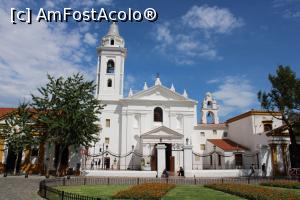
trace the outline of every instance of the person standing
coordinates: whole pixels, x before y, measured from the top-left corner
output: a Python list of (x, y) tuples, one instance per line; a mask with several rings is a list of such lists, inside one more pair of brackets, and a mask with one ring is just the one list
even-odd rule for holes
[(262, 168), (262, 176), (265, 177), (266, 177), (266, 167), (265, 163), (263, 163)]
[(252, 175), (253, 177), (255, 173), (254, 165), (253, 163), (250, 168), (250, 170), (249, 179)]

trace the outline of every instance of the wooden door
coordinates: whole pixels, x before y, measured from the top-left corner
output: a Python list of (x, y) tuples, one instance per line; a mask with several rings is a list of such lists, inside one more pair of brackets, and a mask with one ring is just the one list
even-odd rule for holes
[(175, 169), (175, 157), (173, 156), (171, 156), (169, 157), (170, 161), (170, 175), (174, 175)]
[(156, 171), (157, 169), (157, 157), (155, 156), (151, 156), (151, 171)]

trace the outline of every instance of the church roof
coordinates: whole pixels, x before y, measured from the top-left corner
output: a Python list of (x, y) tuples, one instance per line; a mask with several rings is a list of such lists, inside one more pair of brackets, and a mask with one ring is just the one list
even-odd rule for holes
[(249, 111), (238, 115), (227, 120), (226, 123), (228, 124), (239, 120), (253, 115), (263, 115), (270, 116), (274, 115), (277, 116), (281, 116), (281, 113), (279, 112), (272, 112), (261, 110), (255, 110), (253, 109)]
[(152, 100), (171, 101), (185, 101), (195, 103), (197, 103), (197, 101), (196, 101), (178, 93), (160, 84), (158, 84), (146, 89), (142, 90), (136, 93), (131, 96), (129, 96), (124, 100)]
[(238, 151), (236, 150), (242, 151), (249, 150), (245, 147), (244, 147), (241, 145), (229, 139), (209, 139), (206, 141), (208, 141), (214, 145), (224, 150), (225, 151)]
[(0, 118), (1, 118), (12, 112), (16, 110), (16, 108), (0, 108)]

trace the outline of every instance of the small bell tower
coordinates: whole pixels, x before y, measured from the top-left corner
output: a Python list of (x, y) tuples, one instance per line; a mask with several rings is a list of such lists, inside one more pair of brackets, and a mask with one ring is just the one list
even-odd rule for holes
[(211, 93), (209, 92), (207, 92), (202, 104), (201, 112), (202, 114), (202, 118), (201, 123), (206, 124), (210, 123), (211, 124), (219, 124), (219, 119), (218, 115), (219, 107), (217, 104), (216, 100), (213, 98)]
[(127, 54), (127, 50), (125, 47), (125, 43), (124, 39), (120, 36), (119, 31), (117, 24), (114, 21), (110, 26), (107, 34), (103, 37), (100, 45), (97, 49), (98, 56), (97, 73), (97, 77), (96, 81), (97, 85), (96, 95), (98, 99), (105, 100), (118, 100), (123, 98), (124, 76), (124, 67), (125, 59)]

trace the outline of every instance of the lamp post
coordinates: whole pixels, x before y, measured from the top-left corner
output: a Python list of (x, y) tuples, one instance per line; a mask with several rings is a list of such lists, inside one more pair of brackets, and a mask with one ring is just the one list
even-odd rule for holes
[(133, 171), (134, 159), (134, 145), (132, 145), (132, 169)]
[(214, 145), (213, 148), (214, 150), (213, 155), (214, 159), (213, 157), (214, 165), (215, 170), (216, 168), (216, 161), (215, 157), (216, 149), (216, 145)]

